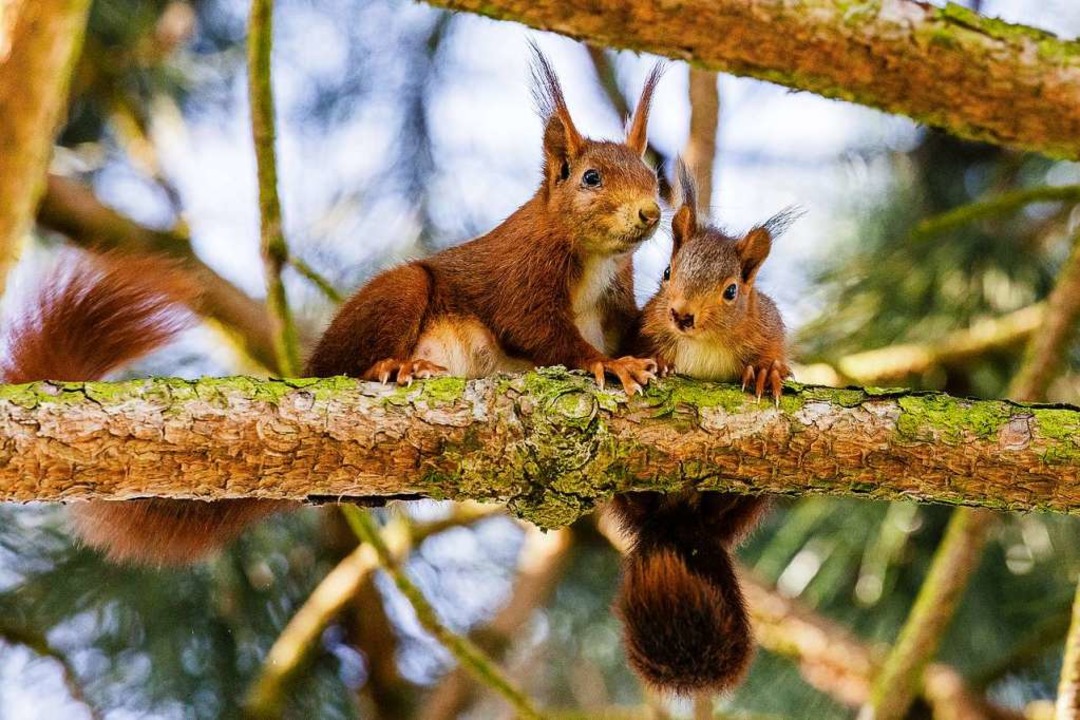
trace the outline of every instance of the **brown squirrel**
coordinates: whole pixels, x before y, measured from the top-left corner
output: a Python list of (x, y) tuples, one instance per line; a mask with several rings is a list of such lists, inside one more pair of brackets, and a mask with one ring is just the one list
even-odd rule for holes
[[(633, 290), (632, 252), (654, 233), (660, 218), (657, 174), (643, 162), (651, 98), (661, 73), (660, 64), (649, 74), (623, 143), (590, 140), (579, 133), (572, 120), (557, 77), (545, 56), (533, 45), (534, 94), (544, 119), (542, 183), (534, 196), (491, 232), (469, 242), (379, 274), (343, 305), (308, 360), (307, 375), (318, 377), (345, 375), (400, 384), (445, 373), (470, 378), (554, 363), (591, 372), (602, 386), (605, 373), (615, 376), (631, 394), (655, 375), (654, 360), (612, 356), (637, 313)], [(80, 510), (77, 529), (87, 542), (105, 549), (112, 558), (154, 564), (193, 563), (233, 539), (251, 522), (295, 504), (253, 500), (213, 502), (151, 500), (132, 503), (92, 503)]]
[[(617, 496), (610, 507), (631, 540), (615, 608), (622, 620), (630, 663), (649, 685), (680, 694), (731, 689), (743, 677), (752, 656), (751, 629), (732, 559), (732, 549), (755, 526), (768, 504), (763, 497), (689, 490), (674, 494), (639, 492)], [(767, 389), (777, 403), (788, 372), (782, 319), (773, 301), (755, 288), (754, 280), (771, 247), (772, 240), (795, 216), (791, 211), (783, 212), (737, 239), (698, 221), (695, 185), (686, 167), (679, 164), (683, 201), (672, 221), (673, 246), (671, 260), (659, 290), (643, 309), (628, 346), (635, 353), (656, 354), (661, 373), (673, 370), (697, 379), (729, 382), (739, 380), (760, 398)]]

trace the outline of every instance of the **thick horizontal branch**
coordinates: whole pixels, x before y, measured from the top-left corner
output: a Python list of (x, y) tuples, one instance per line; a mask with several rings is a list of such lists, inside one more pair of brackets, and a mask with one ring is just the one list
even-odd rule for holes
[(857, 3), (844, 0), (806, 0), (795, 3), (779, 0), (635, 0), (576, 3), (553, 0), (428, 0), (431, 4), (517, 22), (607, 46), (646, 51), (689, 61), (706, 69), (750, 76), (904, 115), (964, 137), (1041, 152), (1063, 158), (1080, 159), (1080, 42), (1063, 40), (1043, 31), (988, 18), (951, 3), (942, 8), (914, 0), (877, 0)]
[(119, 499), (147, 496), (208, 499), (254, 497), (320, 501), (348, 496), (464, 498), (505, 502), (519, 515), (548, 528), (567, 524), (614, 492), (632, 489), (694, 488), (787, 494), (820, 493), (942, 502), (1012, 510), (1080, 511), (1080, 408), (958, 399), (941, 394), (788, 386), (779, 406), (757, 402), (734, 387), (673, 379), (655, 383), (644, 396), (628, 402), (621, 390), (599, 390), (588, 378), (556, 368), (533, 373), (469, 381), (445, 377), (403, 389), (345, 379), (266, 381), (239, 378), (0, 386), (0, 501)]

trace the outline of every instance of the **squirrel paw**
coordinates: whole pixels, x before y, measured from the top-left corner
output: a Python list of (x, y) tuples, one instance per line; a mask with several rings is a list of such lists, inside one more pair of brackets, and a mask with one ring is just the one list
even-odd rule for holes
[(779, 359), (772, 361), (763, 361), (757, 364), (747, 364), (742, 379), (742, 390), (752, 387), (756, 397), (759, 401), (764, 396), (767, 385), (777, 407), (780, 400), (784, 378), (788, 377), (791, 372), (787, 364)]
[(377, 381), (385, 385), (391, 378), (395, 378), (398, 385), (411, 386), (414, 379), (427, 379), (448, 373), (446, 368), (423, 359), (409, 360), (385, 359), (374, 364), (363, 374), (362, 379), (370, 381)]
[(642, 391), (642, 387), (651, 379), (655, 378), (658, 370), (658, 365), (656, 361), (651, 359), (641, 359), (628, 356), (612, 360), (601, 360), (590, 364), (589, 369), (593, 374), (599, 387), (603, 389), (605, 385), (605, 374), (612, 374), (619, 380), (627, 394), (631, 396)]

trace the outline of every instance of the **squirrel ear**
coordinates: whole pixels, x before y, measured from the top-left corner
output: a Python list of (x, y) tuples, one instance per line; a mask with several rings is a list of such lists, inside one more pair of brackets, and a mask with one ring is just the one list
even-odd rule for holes
[(677, 173), (682, 196), (682, 203), (675, 215), (672, 222), (673, 254), (678, 252), (686, 240), (690, 238), (698, 228), (697, 213), (697, 197), (696, 184), (685, 162), (680, 157), (677, 161)]
[(545, 160), (545, 175), (549, 181), (557, 179), (563, 172), (563, 168), (579, 154), (584, 145), (584, 139), (575, 126), (568, 110), (560, 83), (549, 61), (533, 40), (529, 42), (533, 56), (531, 67), (533, 82), (532, 90), (533, 96), (545, 125), (543, 145)]
[(641, 155), (645, 154), (648, 145), (647, 134), (647, 127), (654, 91), (665, 69), (665, 65), (661, 61), (654, 66), (647, 77), (639, 100), (627, 132), (626, 144)]
[(761, 265), (768, 256), (771, 249), (772, 235), (766, 226), (757, 226), (745, 235), (735, 246), (740, 259), (742, 279), (745, 284), (752, 284)]
[(696, 213), (691, 206), (684, 204), (678, 210), (674, 216), (672, 222), (672, 239), (673, 243), (672, 252), (673, 256), (678, 253), (686, 241), (692, 237), (697, 228)]

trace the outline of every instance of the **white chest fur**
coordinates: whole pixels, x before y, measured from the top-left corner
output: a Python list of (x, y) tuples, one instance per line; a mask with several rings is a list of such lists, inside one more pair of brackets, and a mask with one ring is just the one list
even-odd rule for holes
[(708, 381), (729, 382), (739, 381), (745, 368), (741, 364), (738, 357), (726, 348), (718, 348), (715, 343), (708, 344), (690, 339), (684, 339), (677, 344), (673, 361), (677, 373)]
[(620, 256), (587, 261), (583, 269), (582, 276), (571, 294), (571, 300), (574, 322), (584, 339), (600, 351), (606, 354), (614, 352), (615, 348), (610, 347), (605, 329), (601, 298), (608, 292), (616, 277), (621, 260)]
[(533, 368), (532, 364), (506, 355), (486, 326), (472, 318), (449, 316), (429, 325), (419, 339), (412, 355), (413, 359), (424, 359), (444, 367), (451, 376), (470, 378), (479, 378), (498, 372), (519, 372)]

